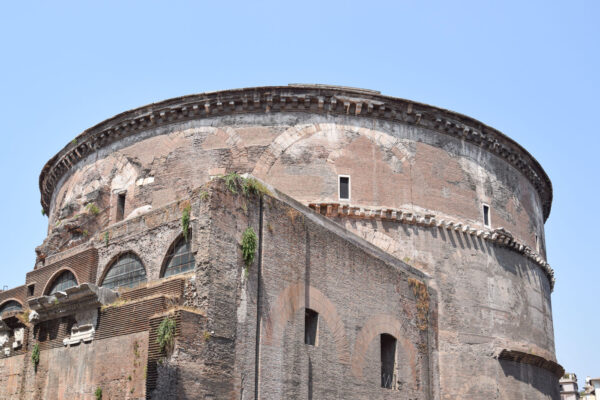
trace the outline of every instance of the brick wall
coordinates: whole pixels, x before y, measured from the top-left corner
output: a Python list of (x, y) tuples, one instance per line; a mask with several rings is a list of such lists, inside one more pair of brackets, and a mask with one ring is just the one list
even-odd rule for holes
[(26, 291), (26, 286), (22, 285), (5, 291), (0, 292), (0, 307), (6, 302), (10, 300), (14, 300), (20, 303), (25, 307)]
[(48, 265), (27, 273), (26, 278), (26, 286), (35, 285), (33, 295), (27, 297), (36, 297), (44, 295), (44, 290), (48, 290), (50, 281), (59, 275), (57, 272), (66, 269), (70, 270), (76, 277), (78, 284), (85, 283), (96, 283), (96, 274), (98, 259), (98, 251), (94, 248), (90, 248), (70, 257), (52, 264)]

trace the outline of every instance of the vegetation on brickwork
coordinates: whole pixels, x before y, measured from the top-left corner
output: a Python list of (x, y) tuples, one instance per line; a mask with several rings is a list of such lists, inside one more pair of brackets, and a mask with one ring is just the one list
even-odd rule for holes
[(39, 343), (35, 343), (32, 350), (31, 359), (34, 364), (34, 367), (36, 371), (40, 360), (40, 356)]
[(24, 311), (16, 315), (16, 318), (24, 325), (30, 328), (31, 324), (29, 321), (30, 310), (29, 309), (25, 309)]
[(203, 190), (199, 192), (199, 197), (202, 201), (206, 201), (208, 199), (209, 195), (208, 191)]
[(259, 181), (254, 178), (242, 178), (242, 189), (245, 195), (256, 194), (260, 196), (265, 195), (273, 195), (269, 190), (263, 183)]
[(183, 233), (184, 238), (186, 242), (188, 241), (189, 233), (190, 214), (191, 210), (191, 206), (189, 204), (184, 207), (182, 214), (181, 221), (181, 222)]
[(427, 330), (428, 326), (429, 300), (429, 294), (426, 285), (422, 282), (418, 280), (413, 278), (409, 278), (408, 281), (409, 285), (412, 289), (414, 295), (416, 299), (417, 313), (417, 326), (419, 330), (423, 331)]
[(77, 138), (74, 138), (71, 142), (72, 145), (77, 145), (78, 141)]
[(242, 178), (235, 172), (232, 172), (222, 177), (224, 181), (226, 186), (232, 193), (236, 194), (239, 192), (237, 191), (238, 185), (238, 180)]
[(41, 214), (44, 216), (46, 216), (46, 212), (42, 207), (41, 212)]
[(242, 192), (246, 197), (250, 194), (256, 194), (260, 196), (265, 195), (272, 195), (268, 188), (262, 183), (256, 179), (251, 177), (246, 179), (235, 172), (233, 172), (226, 175), (219, 177), (224, 180), (226, 186), (232, 194), (237, 194), (240, 187)]
[(94, 393), (96, 400), (102, 400), (103, 395), (102, 393), (102, 389), (99, 387), (97, 387)]
[(254, 260), (257, 247), (258, 238), (253, 228), (249, 227), (243, 232), (241, 245), (243, 257), (246, 267), (250, 266)]
[(89, 210), (87, 211), (94, 215), (98, 215), (100, 212), (100, 210), (95, 203), (91, 202), (86, 205), (86, 209)]
[(174, 318), (170, 316), (166, 316), (159, 325), (157, 329), (157, 342), (159, 345), (161, 353), (166, 349), (170, 349), (173, 344), (175, 333), (176, 326), (176, 322)]
[(210, 340), (212, 336), (210, 332), (206, 330), (203, 333), (203, 337), (205, 342), (206, 341)]
[(109, 243), (109, 233), (107, 230), (104, 234), (104, 238), (105, 246), (108, 247)]

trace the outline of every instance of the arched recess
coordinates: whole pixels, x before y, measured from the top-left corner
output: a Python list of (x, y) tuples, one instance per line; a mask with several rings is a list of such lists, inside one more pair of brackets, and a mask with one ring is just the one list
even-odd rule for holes
[(0, 304), (0, 315), (5, 312), (10, 311), (19, 311), (23, 309), (23, 307), (20, 301), (11, 298)]
[(77, 286), (79, 281), (76, 274), (72, 269), (68, 268), (62, 268), (54, 273), (48, 281), (43, 291), (44, 295), (51, 295), (58, 291), (63, 291), (70, 287)]
[(191, 250), (192, 236), (191, 229), (187, 239), (182, 234), (177, 237), (170, 246), (164, 259), (160, 274), (161, 278), (175, 275), (191, 271), (193, 271), (195, 266), (195, 257)]
[(131, 288), (147, 281), (147, 276), (145, 267), (139, 257), (134, 252), (128, 251), (120, 254), (113, 258), (106, 268), (100, 280), (100, 286), (112, 289), (127, 287)]
[(401, 322), (393, 316), (385, 314), (379, 314), (370, 318), (364, 325), (356, 337), (352, 358), (352, 373), (358, 379), (363, 379), (363, 370), (365, 363), (365, 356), (371, 342), (382, 334), (387, 334), (396, 338), (397, 342), (402, 348), (403, 354), (408, 355), (408, 360), (412, 376), (413, 382), (417, 382), (417, 349), (415, 345), (406, 338), (406, 330)]
[[(263, 329), (264, 334), (262, 338), (262, 343), (268, 345), (277, 344), (283, 342), (283, 335), (286, 324), (292, 320), (296, 312), (307, 307), (319, 313), (322, 317), (328, 327), (334, 338), (338, 356), (341, 363), (346, 364), (350, 363), (350, 358), (348, 342), (345, 333), (345, 327), (343, 322), (337, 312), (335, 305), (319, 290), (311, 286), (305, 287), (304, 283), (296, 283), (285, 288), (279, 295), (272, 306)], [(305, 303), (308, 297), (308, 304)]]

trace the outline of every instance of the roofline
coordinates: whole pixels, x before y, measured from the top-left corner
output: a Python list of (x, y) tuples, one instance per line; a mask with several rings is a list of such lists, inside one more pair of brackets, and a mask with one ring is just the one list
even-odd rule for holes
[(475, 119), (459, 113), (421, 103), (394, 97), (382, 95), (377, 91), (337, 86), (310, 84), (291, 84), (287, 86), (253, 87), (195, 94), (173, 98), (120, 113), (85, 130), (50, 159), (42, 169), (39, 180), (42, 207), (48, 213), (51, 198), (57, 183), (76, 163), (92, 153), (118, 140), (149, 128), (190, 120), (237, 114), (250, 114), (284, 112), (299, 112), (330, 115), (350, 115), (421, 126), (472, 143), (505, 160), (523, 174), (532, 184), (538, 193), (542, 203), (544, 222), (549, 217), (553, 193), (551, 181), (537, 160), (518, 143), (501, 132)]

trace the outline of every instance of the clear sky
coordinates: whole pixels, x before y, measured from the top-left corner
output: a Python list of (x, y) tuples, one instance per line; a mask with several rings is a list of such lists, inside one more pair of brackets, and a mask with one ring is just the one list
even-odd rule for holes
[(2, 184), (0, 244), (0, 286), (13, 287), (24, 283), (25, 273), (33, 268), (35, 249), (46, 235), (46, 220), (40, 213), (38, 178), (44, 163), (83, 130), (122, 111), (175, 96), (230, 88), (295, 83), (321, 83), (361, 87), (454, 110), (472, 116), (506, 133), (530, 151), (543, 166), (554, 184), (554, 203), (546, 228), (548, 259), (558, 278), (552, 299), (558, 362), (580, 378), (600, 376), (600, 360), (598, 304), (600, 281), (596, 213), (600, 191), (598, 187), (600, 37), (600, 3), (592, 1), (471, 1), (328, 2), (324, 1), (165, 2), (147, 1), (60, 2), (5, 1), (0, 12), (0, 113), (1, 117), (0, 174)]

